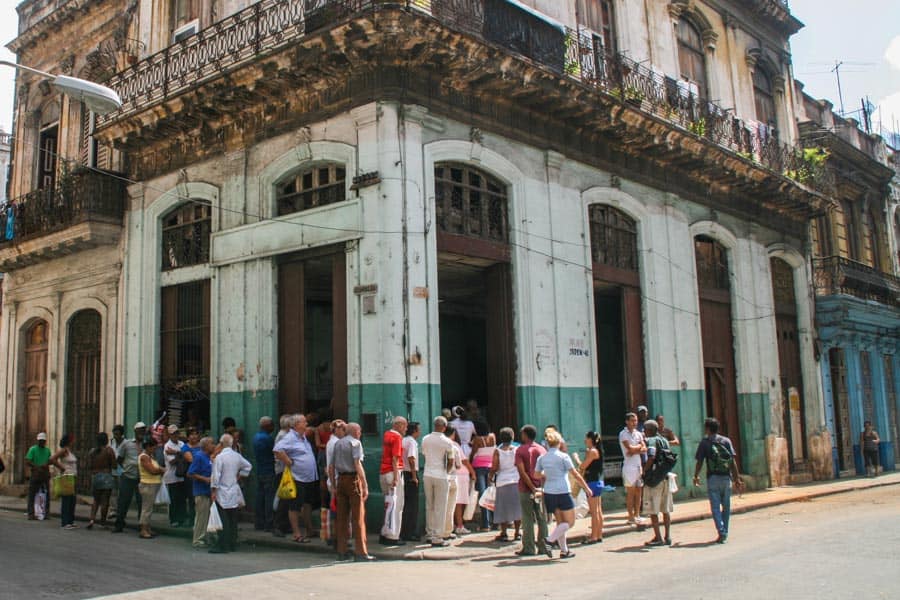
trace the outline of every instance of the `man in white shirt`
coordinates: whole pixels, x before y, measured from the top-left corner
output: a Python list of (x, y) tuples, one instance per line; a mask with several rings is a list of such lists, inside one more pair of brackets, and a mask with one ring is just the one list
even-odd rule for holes
[(239, 483), (240, 477), (248, 477), (253, 466), (242, 456), (233, 450), (233, 437), (229, 434), (223, 434), (220, 439), (221, 450), (213, 462), (211, 482), (211, 499), (215, 504), (223, 524), (223, 528), (218, 537), (218, 543), (208, 551), (212, 553), (223, 553), (236, 550), (237, 544), (237, 531), (238, 511), (245, 503)]
[(177, 458), (183, 453), (183, 443), (179, 440), (178, 426), (173, 424), (168, 426), (167, 431), (169, 435), (168, 440), (164, 445), (165, 471), (163, 475), (163, 482), (167, 487), (170, 498), (169, 520), (172, 527), (192, 526), (192, 523), (188, 523), (187, 514), (187, 496), (184, 479), (176, 475)]
[(452, 468), (454, 461), (454, 448), (451, 440), (444, 435), (447, 425), (447, 421), (442, 415), (433, 420), (433, 432), (427, 435), (422, 439), (421, 446), (425, 462), (423, 475), (426, 503), (426, 537), (433, 547), (443, 547), (449, 545), (443, 538), (443, 533), (449, 493), (449, 482), (448, 475), (453, 472)]
[(628, 515), (628, 524), (639, 525), (644, 521), (640, 518), (641, 503), (642, 467), (641, 455), (647, 451), (643, 434), (637, 430), (638, 418), (635, 413), (629, 412), (625, 418), (625, 427), (620, 433), (618, 438), (624, 459), (622, 469), (622, 477), (626, 492), (626, 507)]

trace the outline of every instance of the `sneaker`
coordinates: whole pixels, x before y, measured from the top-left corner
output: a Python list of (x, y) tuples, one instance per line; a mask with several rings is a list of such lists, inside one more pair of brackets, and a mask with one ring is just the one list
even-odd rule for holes
[(565, 552), (561, 552), (560, 554), (560, 558), (563, 559), (571, 558), (575, 556), (575, 553), (572, 551), (567, 551)]
[(472, 532), (466, 528), (464, 526), (462, 527), (458, 527), (454, 530), (457, 536), (470, 534)]
[(430, 545), (432, 546), (430, 547), (449, 547), (450, 543), (449, 542), (444, 540), (439, 540), (441, 541), (432, 541)]
[(720, 534), (716, 540), (716, 543), (721, 544), (725, 544), (727, 541), (727, 535), (722, 535)]
[(548, 558), (552, 559), (553, 557), (553, 543), (546, 539), (544, 540), (545, 548), (545, 552), (548, 557)]
[(376, 557), (368, 554), (362, 555), (358, 554), (354, 555), (353, 562), (371, 562), (376, 560)]

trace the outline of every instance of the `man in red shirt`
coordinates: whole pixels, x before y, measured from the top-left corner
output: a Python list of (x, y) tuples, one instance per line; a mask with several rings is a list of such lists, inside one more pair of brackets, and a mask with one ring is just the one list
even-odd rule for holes
[[(548, 534), (548, 528), (546, 514), (544, 510), (540, 492), (541, 480), (534, 471), (538, 458), (547, 452), (541, 445), (534, 443), (537, 435), (537, 429), (532, 425), (525, 425), (520, 431), (520, 439), (521, 443), (515, 454), (515, 461), (519, 474), (518, 488), (522, 513), (522, 536), (523, 548), (515, 554), (522, 556), (531, 556), (545, 552), (545, 540)], [(534, 527), (536, 523), (538, 527), (538, 537), (536, 546)]]
[(380, 544), (388, 546), (397, 546), (405, 544), (399, 539), (404, 501), (404, 486), (401, 473), (403, 464), (402, 451), (402, 441), (407, 429), (407, 420), (401, 416), (395, 416), (392, 422), (392, 428), (386, 431), (383, 438), (383, 449), (379, 480), (384, 499), (385, 511), (384, 522), (379, 540)]

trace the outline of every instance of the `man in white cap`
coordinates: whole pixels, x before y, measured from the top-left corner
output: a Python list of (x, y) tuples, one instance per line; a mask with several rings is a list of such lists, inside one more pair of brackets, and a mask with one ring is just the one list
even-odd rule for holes
[(42, 432), (37, 435), (36, 444), (29, 449), (24, 460), (30, 471), (30, 478), (27, 499), (27, 512), (29, 520), (35, 520), (35, 495), (44, 488), (46, 498), (44, 515), (49, 517), (49, 495), (47, 491), (50, 477), (49, 468), (49, 463), (51, 452), (47, 445), (47, 434)]
[(179, 465), (183, 465), (182, 473), (186, 472), (188, 466), (184, 461), (184, 446), (180, 439), (178, 425), (170, 424), (167, 429), (168, 439), (164, 447), (165, 472), (163, 476), (163, 482), (167, 487), (170, 498), (169, 519), (171, 527), (186, 527), (194, 525), (188, 519), (187, 500), (188, 496), (183, 475), (179, 475)]
[(134, 438), (122, 440), (116, 451), (117, 460), (122, 469), (119, 481), (119, 492), (116, 513), (116, 519), (112, 533), (121, 533), (125, 525), (125, 516), (131, 504), (132, 498), (136, 497), (136, 504), (139, 515), (141, 510), (141, 498), (137, 491), (140, 479), (138, 462), (141, 451), (141, 445), (147, 433), (147, 425), (139, 420), (134, 426)]

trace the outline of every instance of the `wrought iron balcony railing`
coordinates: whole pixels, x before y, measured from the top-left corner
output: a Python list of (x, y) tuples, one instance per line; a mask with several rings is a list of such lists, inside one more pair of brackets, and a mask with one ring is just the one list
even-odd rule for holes
[(123, 180), (105, 173), (92, 171), (80, 171), (63, 176), (53, 189), (33, 191), (8, 204), (0, 213), (0, 249), (53, 233), (83, 222), (94, 220), (120, 224), (124, 213), (125, 189)]
[(591, 35), (547, 22), (505, 0), (262, 0), (214, 25), (143, 60), (114, 76), (108, 84), (118, 92), (124, 104), (120, 110), (97, 119), (99, 128), (126, 117), (300, 40), (311, 32), (340, 22), (356, 14), (392, 7), (430, 16), (448, 27), (476, 36), (626, 103), (801, 184), (820, 190), (829, 189), (829, 171), (800, 148), (783, 144), (769, 127), (740, 119), (676, 81), (620, 55), (606, 54)]
[(813, 259), (815, 292), (817, 296), (826, 296), (842, 294), (893, 306), (900, 306), (900, 278), (879, 271), (869, 266), (850, 259), (838, 256)]

